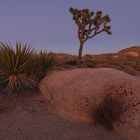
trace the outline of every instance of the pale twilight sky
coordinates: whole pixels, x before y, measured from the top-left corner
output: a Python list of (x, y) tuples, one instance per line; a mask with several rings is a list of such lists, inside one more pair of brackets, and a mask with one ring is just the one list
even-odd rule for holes
[(71, 6), (79, 9), (84, 8), (88, 8), (93, 11), (102, 10), (104, 14), (109, 14), (111, 18), (111, 22), (112, 30), (113, 34), (110, 36), (104, 33), (101, 34), (90, 40), (85, 44), (84, 49), (84, 54), (88, 53), (93, 54), (119, 51), (120, 49), (125, 48), (136, 45), (140, 45), (140, 0), (0, 0), (0, 41), (6, 41), (10, 42), (14, 45), (17, 40), (23, 43), (31, 43), (33, 47), (38, 48), (36, 49), (42, 50), (46, 49), (50, 51), (58, 52), (62, 52), (74, 54), (78, 54), (77, 53), (79, 47), (79, 43), (77, 37), (77, 27), (73, 21), (70, 12), (69, 14), (69, 9)]

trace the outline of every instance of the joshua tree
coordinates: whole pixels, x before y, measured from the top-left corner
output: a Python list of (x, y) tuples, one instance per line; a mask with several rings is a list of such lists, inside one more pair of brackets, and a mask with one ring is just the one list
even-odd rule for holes
[(96, 13), (92, 12), (88, 9), (84, 9), (80, 10), (71, 7), (69, 10), (73, 17), (73, 19), (77, 25), (78, 27), (78, 32), (77, 30), (78, 36), (78, 37), (80, 44), (79, 50), (77, 64), (78, 62), (78, 67), (81, 67), (81, 62), (83, 46), (85, 42), (89, 39), (90, 39), (103, 32), (105, 32), (110, 35), (112, 34), (110, 33), (112, 33), (110, 29), (111, 29), (111, 26), (106, 25), (110, 22), (110, 18), (109, 15), (107, 15), (103, 16), (102, 11), (97, 11)]

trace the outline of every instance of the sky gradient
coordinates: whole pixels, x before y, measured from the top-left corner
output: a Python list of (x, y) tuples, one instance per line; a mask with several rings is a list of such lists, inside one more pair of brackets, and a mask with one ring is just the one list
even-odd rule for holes
[(84, 8), (88, 8), (92, 11), (102, 10), (104, 14), (109, 14), (111, 18), (110, 24), (112, 28), (112, 35), (110, 36), (105, 33), (103, 33), (90, 40), (88, 40), (84, 46), (84, 54), (97, 54), (111, 52), (116, 52), (124, 48), (136, 45), (140, 45), (140, 14), (139, 16), (140, 10), (140, 0), (0, 0), (0, 41), (6, 41), (10, 42), (14, 45), (18, 41), (25, 43), (31, 43), (33, 47), (39, 50), (43, 50), (46, 49), (50, 51), (58, 52), (62, 52), (74, 54), (77, 54), (79, 46), (79, 42), (77, 36), (77, 27), (73, 20), (72, 21), (72, 16), (69, 12), (69, 8), (72, 7), (81, 9)]

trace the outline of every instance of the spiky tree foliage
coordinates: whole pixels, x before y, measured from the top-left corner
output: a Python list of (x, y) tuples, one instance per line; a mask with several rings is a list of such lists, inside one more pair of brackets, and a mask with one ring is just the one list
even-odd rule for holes
[(30, 67), (34, 64), (33, 61), (32, 57), (34, 53), (34, 51), (35, 50), (31, 49), (31, 46), (26, 44), (24, 45), (23, 45), (20, 43), (16, 43), (16, 46), (15, 51), (10, 44), (0, 42), (0, 70), (1, 68), (0, 76), (0, 80), (2, 84), (6, 91), (10, 92), (14, 92), (19, 90), (23, 90), (24, 89), (33, 87), (36, 83), (27, 72), (29, 67)]
[(107, 25), (110, 21), (110, 19), (109, 15), (107, 15), (103, 16), (102, 11), (97, 11), (96, 13), (92, 12), (88, 9), (79, 10), (75, 8), (72, 8), (72, 6), (69, 10), (73, 17), (73, 21), (74, 20), (78, 27), (78, 32), (77, 30), (78, 36), (78, 37), (80, 44), (78, 55), (78, 67), (82, 66), (81, 65), (82, 52), (84, 43), (89, 39), (90, 39), (103, 32), (105, 32), (110, 35), (111, 35), (111, 29), (110, 31), (111, 27)]

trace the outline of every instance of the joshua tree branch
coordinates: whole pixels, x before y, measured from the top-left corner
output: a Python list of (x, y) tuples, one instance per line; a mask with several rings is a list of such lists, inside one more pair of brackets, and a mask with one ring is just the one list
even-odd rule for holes
[(89, 9), (85, 9), (79, 10), (76, 8), (70, 8), (69, 10), (72, 15), (73, 15), (73, 19), (77, 25), (78, 27), (78, 31), (77, 33), (80, 44), (79, 52), (78, 57), (79, 58), (78, 61), (79, 66), (80, 66), (80, 62), (82, 57), (81, 54), (82, 56), (82, 50), (85, 42), (89, 39), (90, 39), (99, 34), (102, 32), (107, 32), (105, 33), (111, 34), (110, 28), (112, 27), (108, 26), (107, 27), (107, 23), (111, 22), (110, 21), (110, 17), (107, 15), (103, 16), (102, 11), (97, 11), (95, 15), (94, 16), (94, 12), (90, 12), (90, 10)]

